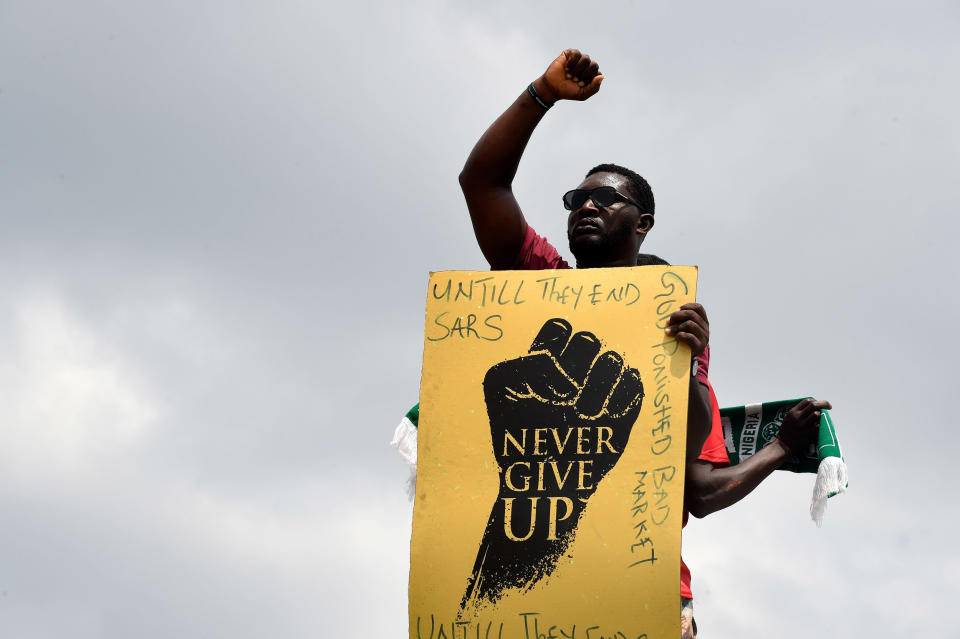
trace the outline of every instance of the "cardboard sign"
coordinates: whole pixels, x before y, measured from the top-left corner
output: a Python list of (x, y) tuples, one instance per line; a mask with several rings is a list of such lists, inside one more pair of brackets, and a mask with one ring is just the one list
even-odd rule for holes
[(664, 333), (669, 314), (695, 299), (697, 267), (646, 266), (579, 270), (432, 273), (428, 288), (418, 443), (418, 473), (411, 552), (409, 637), (419, 639), (650, 638), (679, 636), (679, 565), (687, 407), (691, 358), (689, 349)]

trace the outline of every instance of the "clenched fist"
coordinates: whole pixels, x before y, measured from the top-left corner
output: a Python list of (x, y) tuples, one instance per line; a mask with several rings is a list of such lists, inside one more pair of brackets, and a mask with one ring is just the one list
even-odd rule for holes
[(575, 49), (567, 49), (560, 54), (549, 66), (543, 75), (534, 84), (537, 91), (541, 97), (551, 103), (561, 99), (572, 100), (585, 100), (598, 92), (604, 77), (599, 71), (598, 64), (588, 56)]
[(613, 351), (602, 352), (601, 340), (589, 332), (572, 333), (572, 327), (564, 319), (554, 318), (544, 324), (525, 355), (493, 365), (486, 374), (483, 385), (494, 453), (499, 467), (500, 490), (488, 521), (462, 605), (472, 600), (496, 601), (507, 588), (527, 589), (552, 572), (572, 540), (587, 503), (600, 482), (621, 458), (642, 405), (643, 387), (638, 370), (625, 366), (622, 357)]
[(791, 454), (800, 457), (804, 456), (809, 448), (815, 444), (817, 440), (822, 410), (833, 409), (829, 401), (806, 398), (801, 401), (792, 408), (783, 419), (776, 438)]

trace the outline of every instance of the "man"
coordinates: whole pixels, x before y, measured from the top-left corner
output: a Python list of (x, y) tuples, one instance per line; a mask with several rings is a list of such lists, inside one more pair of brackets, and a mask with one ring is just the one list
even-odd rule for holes
[[(524, 150), (536, 125), (558, 100), (584, 101), (598, 92), (604, 79), (595, 60), (572, 48), (561, 53), (547, 68), (484, 133), (470, 154), (459, 178), (480, 248), (492, 269), (535, 269), (570, 268), (553, 247), (527, 224), (512, 190), (512, 182)], [(737, 466), (728, 467), (717, 403), (707, 377), (709, 361), (709, 323), (702, 305), (687, 303), (669, 317), (666, 333), (689, 346), (696, 361), (696, 372), (690, 383), (687, 435), (687, 468), (684, 525), (689, 511), (699, 518), (739, 501), (791, 456), (791, 450), (800, 451), (816, 438), (821, 410), (830, 408), (828, 401), (804, 400), (786, 415), (777, 440)], [(657, 261), (651, 256), (639, 257), (639, 248), (654, 225), (654, 197), (647, 182), (633, 171), (614, 164), (602, 164), (589, 171), (580, 186), (564, 195), (564, 205), (568, 210), (567, 237), (578, 268), (631, 266)], [(696, 637), (689, 570), (681, 560), (682, 637)]]

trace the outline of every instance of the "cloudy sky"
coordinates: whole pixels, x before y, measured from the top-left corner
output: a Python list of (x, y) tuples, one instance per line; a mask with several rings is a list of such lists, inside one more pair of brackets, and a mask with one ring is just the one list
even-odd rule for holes
[(556, 106), (533, 137), (514, 189), (532, 225), (566, 249), (560, 196), (600, 161), (626, 164), (648, 177), (658, 201), (657, 226), (646, 246), (674, 263), (700, 265), (700, 295), (712, 324), (712, 377), (723, 406), (809, 394), (830, 400), (851, 473), (850, 493), (831, 501), (822, 530), (808, 521), (809, 477), (773, 476), (743, 503), (691, 525), (683, 546), (693, 574), (701, 636), (872, 636), (947, 635), (960, 578), (953, 452), (960, 444), (954, 412), (958, 269), (955, 258), (960, 162), (960, 11), (953, 2), (670, 3), (511, 3), (147, 2), (0, 0), (0, 636), (28, 639), (375, 636), (404, 637), (411, 506), (403, 490), (407, 469), (387, 444), (403, 412), (417, 399), (428, 270), (484, 268), (455, 179), (471, 146), (487, 125), (566, 47), (579, 47), (597, 59), (607, 78), (595, 99)]

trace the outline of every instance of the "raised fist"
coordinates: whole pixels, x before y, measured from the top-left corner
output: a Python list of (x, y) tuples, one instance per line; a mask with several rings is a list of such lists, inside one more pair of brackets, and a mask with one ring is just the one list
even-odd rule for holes
[(553, 102), (560, 99), (577, 100), (585, 100), (598, 92), (604, 77), (599, 71), (598, 64), (588, 56), (575, 49), (569, 49), (562, 52), (549, 66), (541, 78), (543, 86), (537, 86), (538, 91), (544, 99)]
[(642, 405), (643, 387), (638, 370), (625, 366), (621, 355), (609, 350), (601, 354), (601, 341), (588, 331), (573, 334), (569, 322), (556, 318), (545, 322), (526, 355), (496, 364), (487, 371), (483, 387), (494, 452), (499, 468), (500, 490), (488, 521), (461, 607), (471, 602), (496, 601), (508, 587), (527, 589), (552, 572), (572, 540), (587, 503), (600, 482), (619, 460)]

